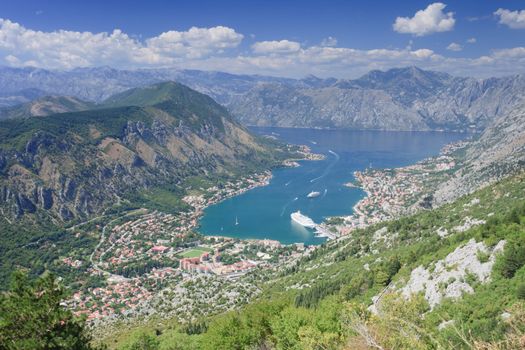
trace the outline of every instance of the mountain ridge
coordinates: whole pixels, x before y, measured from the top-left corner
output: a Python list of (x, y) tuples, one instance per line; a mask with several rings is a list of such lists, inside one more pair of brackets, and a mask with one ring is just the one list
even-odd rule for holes
[(128, 89), (166, 81), (177, 81), (210, 96), (229, 109), (234, 116), (245, 125), (299, 127), (375, 129), (392, 130), (436, 130), (480, 132), (493, 120), (521, 103), (524, 98), (525, 76), (520, 75), (483, 79), (452, 76), (446, 73), (423, 70), (416, 67), (395, 68), (385, 71), (372, 71), (356, 79), (317, 78), (312, 76), (296, 79), (254, 75), (239, 75), (221, 72), (168, 69), (147, 69), (128, 71), (104, 67), (100, 68), (80, 68), (69, 71), (52, 71), (28, 68), (0, 68), (0, 91), (12, 94), (14, 102), (21, 95), (20, 91), (30, 88), (45, 91), (49, 94), (70, 94), (79, 98), (99, 103), (113, 95)]

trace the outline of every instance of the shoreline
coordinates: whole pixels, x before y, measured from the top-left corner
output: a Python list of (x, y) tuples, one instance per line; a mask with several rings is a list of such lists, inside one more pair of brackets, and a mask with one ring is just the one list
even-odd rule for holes
[[(208, 237), (212, 236), (245, 240), (254, 240), (254, 238), (240, 238), (217, 235), (206, 235), (201, 233), (196, 230), (199, 226), (199, 221), (203, 216), (206, 208), (219, 203), (230, 198), (240, 195), (246, 192), (259, 187), (268, 186), (273, 176), (273, 168), (262, 173), (257, 173), (242, 179), (241, 182), (251, 182), (248, 186), (236, 188), (233, 191), (221, 196), (220, 192), (216, 194), (209, 201), (204, 199), (205, 194), (194, 196), (190, 195), (183, 197), (183, 201), (193, 208), (190, 215), (190, 219), (192, 222), (191, 226), (188, 226), (188, 230), (192, 230), (201, 235)], [(318, 161), (327, 158), (322, 154), (312, 153), (310, 148), (305, 145), (287, 145), (299, 147), (298, 153), (304, 158), (292, 158), (286, 159), (282, 162), (281, 167), (286, 168), (298, 167), (300, 161)], [(279, 242), (282, 245), (293, 245), (301, 242), (286, 244)], [(257, 240), (263, 241), (270, 240), (265, 238)]]
[(354, 172), (354, 180), (343, 185), (350, 188), (358, 188), (365, 192), (365, 196), (352, 207), (353, 213), (347, 216), (338, 216), (344, 220), (344, 224), (335, 226), (341, 236), (347, 235), (356, 229), (367, 227), (380, 222), (397, 218), (414, 213), (419, 210), (431, 207), (432, 186), (446, 178), (448, 172), (457, 167), (458, 159), (453, 156), (454, 152), (466, 146), (468, 141), (462, 140), (445, 145), (436, 156), (428, 157), (413, 164), (398, 168), (368, 169)]

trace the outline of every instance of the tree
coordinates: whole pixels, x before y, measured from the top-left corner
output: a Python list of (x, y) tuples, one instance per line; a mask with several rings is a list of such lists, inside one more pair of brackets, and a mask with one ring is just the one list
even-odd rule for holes
[(30, 281), (27, 275), (21, 272), (17, 272), (13, 274), (10, 290), (0, 296), (0, 349), (71, 349), (75, 350), (94, 349), (90, 344), (91, 339), (85, 330), (84, 321), (74, 316), (71, 311), (60, 305), (64, 297), (64, 290), (58, 283), (53, 275), (47, 273), (34, 281)]
[(505, 249), (500, 261), (500, 270), (502, 275), (507, 278), (512, 278), (518, 269), (522, 267), (525, 263), (525, 244), (520, 242), (509, 241), (505, 247)]

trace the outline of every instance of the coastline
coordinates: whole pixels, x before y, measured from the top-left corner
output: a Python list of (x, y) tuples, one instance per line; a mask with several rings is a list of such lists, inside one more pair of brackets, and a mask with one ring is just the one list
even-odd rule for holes
[[(183, 201), (193, 208), (190, 214), (191, 225), (186, 228), (189, 230), (194, 230), (199, 227), (199, 221), (204, 214), (204, 210), (208, 207), (219, 203), (229, 198), (240, 195), (250, 190), (260, 187), (268, 185), (273, 177), (273, 170), (267, 170), (267, 171), (249, 176), (240, 180), (230, 188), (220, 190), (215, 186), (208, 190), (216, 191), (209, 200), (204, 197), (210, 193), (195, 195), (190, 195), (183, 197)], [(325, 155), (321, 154), (313, 153), (309, 147), (305, 145), (287, 145), (289, 148), (296, 147), (296, 152), (300, 154), (303, 158), (293, 158), (285, 159), (280, 166), (284, 167), (300, 167), (299, 161), (317, 161), (325, 159)], [(242, 182), (248, 182), (248, 186), (242, 186)], [(227, 236), (220, 237), (231, 238)]]
[(347, 235), (353, 230), (366, 227), (383, 221), (397, 218), (417, 212), (431, 207), (432, 189), (435, 184), (447, 178), (449, 172), (457, 167), (458, 160), (454, 153), (467, 145), (468, 141), (458, 141), (445, 145), (437, 156), (426, 158), (414, 164), (398, 168), (372, 169), (366, 169), (362, 171), (354, 171), (354, 180), (343, 185), (352, 188), (359, 188), (365, 192), (365, 196), (353, 206), (353, 214), (339, 217), (345, 221), (343, 225), (333, 225), (341, 236)]

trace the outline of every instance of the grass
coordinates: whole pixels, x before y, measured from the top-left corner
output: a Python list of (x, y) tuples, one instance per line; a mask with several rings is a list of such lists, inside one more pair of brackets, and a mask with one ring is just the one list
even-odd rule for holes
[(198, 247), (196, 248), (192, 248), (183, 252), (179, 254), (178, 255), (183, 258), (190, 258), (199, 257), (204, 253), (208, 252), (212, 252), (212, 249), (202, 247)]

